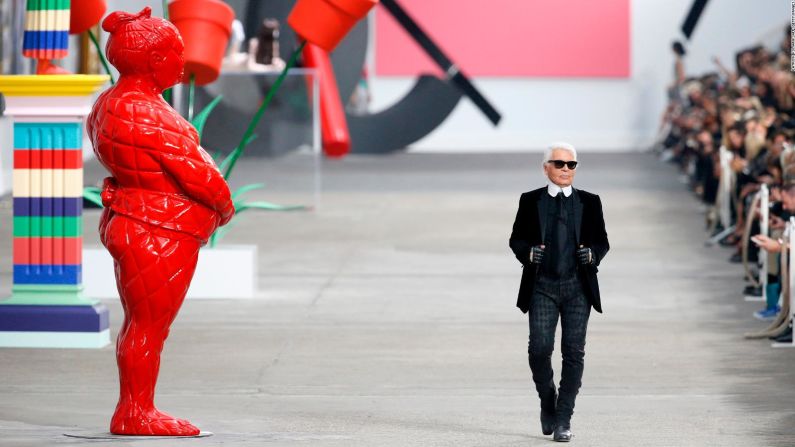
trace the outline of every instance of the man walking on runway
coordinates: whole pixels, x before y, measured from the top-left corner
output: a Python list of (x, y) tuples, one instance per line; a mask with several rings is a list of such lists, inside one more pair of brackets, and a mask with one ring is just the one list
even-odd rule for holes
[[(547, 186), (522, 194), (509, 245), (524, 268), (516, 306), (529, 315), (529, 333), (528, 356), (533, 380), (541, 402), (540, 420), (544, 435), (553, 434), (554, 441), (569, 442), (572, 436), (570, 423), (583, 374), (586, 331), (591, 307), (602, 313), (597, 277), (598, 266), (608, 251), (609, 245), (599, 196), (572, 187), (578, 163), (575, 147), (567, 143), (554, 143), (545, 153), (543, 169), (548, 181)], [(560, 387), (556, 390), (551, 362), (556, 330), (559, 316), (561, 321), (562, 339), (561, 347), (562, 363)]]

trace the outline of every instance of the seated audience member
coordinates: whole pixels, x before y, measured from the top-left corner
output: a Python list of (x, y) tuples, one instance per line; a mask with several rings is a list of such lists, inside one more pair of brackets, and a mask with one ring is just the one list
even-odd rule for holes
[[(779, 301), (781, 278), (779, 257), (780, 239), (791, 215), (795, 215), (795, 151), (791, 148), (795, 135), (795, 74), (790, 71), (790, 26), (786, 25), (779, 47), (772, 50), (759, 45), (737, 51), (734, 70), (728, 68), (717, 58), (713, 58), (718, 71), (697, 76), (686, 73), (683, 61), (684, 47), (676, 46), (675, 80), (669, 92), (669, 103), (662, 118), (660, 138), (657, 144), (663, 158), (678, 165), (685, 182), (708, 208), (707, 219), (713, 235), (724, 234), (721, 244), (736, 249), (730, 261), (741, 262), (744, 230), (749, 226), (754, 243), (748, 245), (748, 259), (754, 263), (760, 246), (768, 252), (768, 272), (765, 308), (753, 314), (757, 319), (773, 319), (780, 310)], [(768, 185), (770, 209), (769, 234), (760, 235), (759, 210), (749, 213), (750, 208), (762, 185)], [(762, 291), (749, 286), (746, 290), (761, 296)], [(731, 227), (725, 228), (727, 215)]]

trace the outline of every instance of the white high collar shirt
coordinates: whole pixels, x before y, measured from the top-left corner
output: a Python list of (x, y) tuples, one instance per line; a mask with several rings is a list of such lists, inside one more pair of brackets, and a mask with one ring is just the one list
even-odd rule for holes
[(549, 182), (547, 186), (547, 190), (548, 194), (552, 197), (556, 197), (560, 191), (563, 191), (565, 197), (569, 197), (572, 193), (572, 186), (570, 185), (562, 188), (559, 186), (551, 182)]

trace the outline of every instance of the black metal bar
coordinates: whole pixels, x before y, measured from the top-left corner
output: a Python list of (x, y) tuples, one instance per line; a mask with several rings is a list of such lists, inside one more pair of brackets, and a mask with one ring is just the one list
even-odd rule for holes
[(696, 26), (699, 21), (705, 7), (709, 0), (695, 0), (691, 7), (681, 27), (681, 29), (686, 38), (689, 40)]
[(446, 74), (447, 79), (451, 82), (483, 112), (493, 125), (497, 125), (501, 119), (501, 115), (479, 91), (459, 68), (435, 43), (430, 37), (407, 13), (396, 0), (382, 0), (380, 2), (397, 21)]

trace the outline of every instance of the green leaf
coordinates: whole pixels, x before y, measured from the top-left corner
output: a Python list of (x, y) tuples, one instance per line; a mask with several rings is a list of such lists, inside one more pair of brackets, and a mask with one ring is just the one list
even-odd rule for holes
[[(234, 202), (235, 208), (235, 216), (230, 223), (225, 226), (217, 228), (215, 232), (211, 236), (208, 243), (211, 248), (215, 246), (230, 230), (234, 225), (236, 217), (241, 213), (249, 209), (259, 209), (271, 211), (287, 211), (306, 210), (310, 208), (302, 205), (280, 205), (262, 201), (248, 202), (240, 200)], [(238, 193), (243, 189), (248, 188), (248, 190), (254, 189), (265, 185), (259, 184), (243, 186), (234, 193)]]
[(230, 223), (222, 227), (219, 227), (213, 234), (210, 239), (209, 244), (211, 248), (215, 247), (215, 246), (230, 230), (234, 225), (231, 221)]
[(258, 137), (256, 134), (251, 134), (246, 140), (243, 144), (239, 146), (233, 151), (224, 159), (219, 167), (224, 176), (224, 180), (228, 180), (232, 170), (237, 160), (242, 154), (246, 146), (247, 146)]
[(268, 202), (260, 201), (254, 202), (247, 202), (235, 203), (236, 214), (238, 214), (249, 209), (258, 209), (274, 211), (286, 211), (305, 210), (308, 208), (303, 205), (280, 205)]
[(100, 197), (95, 196), (91, 195), (84, 195), (84, 198), (98, 207), (103, 208), (104, 208), (104, 206)]
[(191, 122), (191, 124), (195, 127), (201, 141), (201, 139), (204, 127), (209, 116), (215, 107), (219, 104), (222, 99), (222, 95), (220, 95), (215, 98), (208, 104), (195, 116)]
[(84, 188), (83, 193), (83, 197), (87, 200), (93, 203), (101, 208), (104, 207), (101, 197), (101, 188), (89, 186)]
[(255, 184), (251, 184), (243, 186), (239, 188), (231, 194), (232, 199), (235, 199), (250, 191), (257, 189), (265, 188), (265, 183), (257, 183)]

